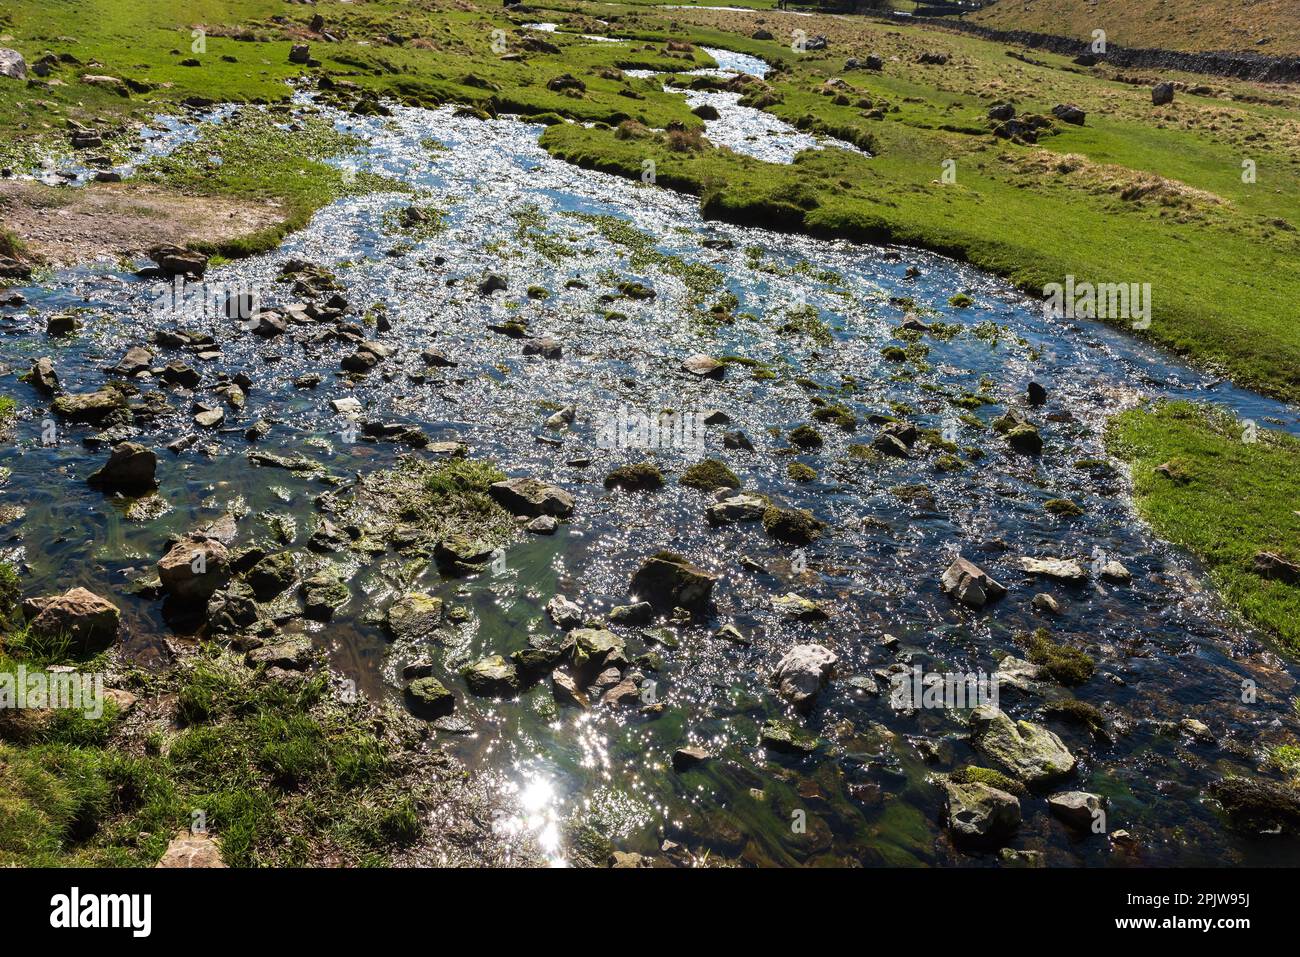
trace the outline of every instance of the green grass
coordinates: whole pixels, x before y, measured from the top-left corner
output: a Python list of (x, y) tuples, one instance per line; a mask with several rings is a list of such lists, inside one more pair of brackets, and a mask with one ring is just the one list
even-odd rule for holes
[(295, 688), (260, 679), (236, 659), (208, 650), (195, 665), (158, 680), (157, 691), (178, 693), (182, 729), (163, 747), (167, 734), (153, 736), (142, 746), (125, 738), (111, 709), (101, 721), (61, 712), (30, 741), (0, 741), (0, 866), (149, 866), (159, 858), (173, 834), (189, 824), (194, 810), (204, 811), (208, 829), (219, 839), (226, 864), (233, 866), (298, 865), (310, 862), (322, 847), (354, 863), (376, 860), (419, 837), (420, 821), (385, 742), (376, 736), (369, 721), (325, 695), (325, 677), (309, 678)]
[[(1135, 493), (1140, 511), (1161, 537), (1185, 547), (1203, 561), (1227, 601), (1239, 610), (1249, 622), (1278, 636), (1293, 652), (1300, 651), (1300, 586), (1262, 577), (1254, 571), (1253, 557), (1260, 551), (1276, 552), (1294, 561), (1300, 559), (1300, 516), (1297, 512), (1296, 477), (1300, 472), (1300, 441), (1283, 433), (1259, 428), (1252, 443), (1245, 423), (1217, 410), (1181, 402), (1168, 402), (1120, 414), (1110, 425), (1107, 438), (1111, 451), (1131, 464)], [(1156, 471), (1165, 464), (1173, 479)]]
[[(288, 47), (316, 11), (345, 36), (339, 44), (312, 40), (312, 53), (338, 82), (327, 95), (345, 108), (367, 94), (427, 105), (462, 102), (486, 115), (511, 111), (550, 123), (542, 142), (555, 156), (639, 180), (645, 159), (655, 160), (658, 184), (698, 194), (707, 216), (810, 233), (924, 246), (974, 263), (1034, 292), (1071, 274), (1081, 281), (1151, 283), (1154, 317), (1144, 335), (1252, 388), (1300, 399), (1300, 327), (1285, 321), (1300, 296), (1300, 180), (1288, 123), (1300, 101), (1290, 92), (1216, 80), (1225, 98), (1181, 93), (1173, 108), (1154, 113), (1145, 87), (1129, 85), (1107, 70), (1085, 71), (1052, 54), (1036, 53), (1033, 64), (1007, 59), (1002, 45), (913, 25), (856, 18), (801, 18), (799, 27), (831, 36), (830, 50), (795, 55), (781, 25), (771, 41), (753, 40), (754, 16), (743, 13), (570, 3), (513, 15), (490, 3), (475, 7), (379, 0), (362, 5), (325, 0), (310, 9), (276, 0), (201, 0), (181, 10), (163, 0), (127, 4), (113, 0), (13, 0), (3, 27), (32, 62), (46, 49), (101, 63), (94, 71), (131, 79), (136, 91), (125, 97), (79, 83), (80, 66), (59, 66), (55, 75), (67, 85), (30, 91), (18, 84), (0, 84), (0, 151), (30, 160), (35, 142), (59, 144), (65, 119), (113, 124), (176, 109), (185, 98), (274, 102), (288, 96), (284, 80), (314, 71), (287, 63)], [(763, 56), (777, 67), (756, 103), (801, 129), (830, 134), (869, 147), (874, 158), (836, 150), (807, 153), (792, 165), (769, 165), (720, 149), (673, 149), (675, 134), (619, 137), (614, 127), (629, 120), (648, 130), (699, 126), (682, 96), (663, 92), (657, 80), (625, 78), (619, 71), (634, 67), (681, 72), (712, 62), (697, 46), (714, 45)], [(234, 255), (267, 247), (338, 193), (337, 173), (321, 164), (327, 144), (307, 130), (301, 156), (281, 133), (213, 134), (161, 171), (163, 181), (187, 190), (275, 198), (286, 205), (287, 225), (217, 252)], [(989, 103), (1011, 99), (1022, 113), (1047, 114), (1057, 102), (1077, 103), (1089, 112), (1087, 126), (1067, 126), (1030, 147), (992, 138), (985, 117)], [(678, 275), (701, 302), (718, 288), (717, 276), (667, 260), (654, 264)], [(198, 67), (182, 67), (194, 23), (208, 25), (207, 47)], [(576, 34), (602, 30), (593, 17), (606, 17), (625, 44), (591, 43)], [(841, 71), (846, 56), (885, 56), (884, 71)], [(581, 93), (550, 90), (547, 83), (564, 72), (578, 77), (586, 87)], [(539, 15), (561, 22), (560, 33), (539, 35), (520, 26)], [(945, 67), (918, 65), (917, 54), (933, 48), (953, 57)], [(492, 46), (492, 30), (505, 30), (506, 50), (525, 59), (504, 60)], [(205, 165), (213, 137), (226, 162), (216, 170)], [(1242, 182), (1243, 157), (1257, 163), (1258, 182)], [(529, 36), (559, 48), (557, 52), (525, 48)], [(941, 182), (946, 160), (955, 161), (956, 183)], [(239, 31), (267, 42), (247, 43), (219, 34)], [(409, 38), (400, 46), (375, 41), (390, 32)], [(696, 49), (668, 49), (668, 41), (695, 43)], [(825, 91), (822, 84), (837, 76), (846, 86)], [(629, 236), (634, 257), (651, 253)]]

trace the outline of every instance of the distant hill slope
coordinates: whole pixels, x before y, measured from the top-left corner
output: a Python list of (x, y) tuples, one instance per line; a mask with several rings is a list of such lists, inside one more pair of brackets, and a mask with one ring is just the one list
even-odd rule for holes
[(966, 19), (995, 29), (1023, 30), (1090, 40), (1093, 30), (1105, 29), (1108, 42), (1127, 47), (1149, 47), (1197, 51), (1250, 51), (1273, 56), (1300, 56), (1300, 0), (1095, 0), (999, 0)]

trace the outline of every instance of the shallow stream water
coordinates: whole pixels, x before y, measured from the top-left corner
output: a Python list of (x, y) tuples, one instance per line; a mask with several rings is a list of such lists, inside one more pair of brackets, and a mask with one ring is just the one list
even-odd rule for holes
[[(508, 118), (485, 121), (395, 106), (391, 118), (334, 117), (367, 145), (340, 163), (407, 182), (446, 211), (444, 232), (413, 242), (395, 231), (391, 214), (412, 201), (402, 193), (375, 193), (334, 202), (274, 252), (210, 270), (208, 280), (256, 288), (270, 305), (296, 299), (274, 276), (290, 257), (325, 264), (342, 280), (355, 322), (371, 304), (386, 303), (393, 330), (369, 333), (396, 352), (354, 389), (335, 377), (347, 346), (309, 347), (290, 334), (265, 343), (189, 301), (178, 318), (159, 285), (105, 263), (64, 271), (22, 290), (30, 306), (0, 311), (0, 359), (13, 373), (50, 354), (68, 391), (93, 391), (128, 347), (176, 325), (213, 332), (221, 355), (192, 361), (206, 376), (244, 371), (254, 380), (247, 408), (176, 456), (162, 446), (193, 428), (187, 395), (171, 392), (177, 415), (138, 439), (160, 450), (161, 514), (91, 490), (83, 480), (105, 457), (86, 427), (61, 427), (54, 445), (42, 444), (46, 401), (11, 374), (0, 381), (22, 408), (15, 441), (2, 449), (5, 555), (22, 566), (29, 594), (87, 585), (123, 606), (131, 653), (148, 662), (167, 654), (158, 636), (173, 635), (158, 602), (129, 595), (127, 585), (151, 570), (168, 535), (237, 508), (242, 540), (305, 542), (315, 523), (312, 499), (327, 488), (310, 477), (247, 465), (244, 427), (259, 416), (275, 423), (259, 449), (311, 456), (339, 475), (391, 466), (400, 449), (351, 438), (328, 400), (355, 395), (369, 416), (418, 424), (435, 440), (459, 440), (512, 475), (534, 475), (560, 483), (577, 497), (575, 516), (552, 537), (527, 537), (508, 549), (504, 572), (451, 581), (393, 558), (353, 567), (352, 600), (328, 625), (298, 622), (371, 695), (398, 695), (400, 669), (373, 615), (406, 587), (424, 587), (474, 612), (453, 641), (429, 650), (473, 733), (446, 737), (447, 745), (519, 807), (505, 825), (535, 836), (558, 864), (588, 847), (594, 833), (621, 849), (657, 855), (666, 838), (690, 855), (750, 863), (989, 864), (997, 858), (957, 852), (941, 827), (941, 796), (927, 776), (972, 762), (961, 711), (895, 711), (872, 672), (902, 661), (934, 671), (991, 671), (998, 651), (1024, 655), (1014, 637), (1044, 624), (1029, 599), (1044, 590), (1064, 604), (1052, 634), (1095, 655), (1099, 673), (1074, 693), (1114, 718), (1114, 745), (1039, 715), (1040, 698), (1004, 696), (1003, 708), (1051, 726), (1082, 761), (1072, 785), (1109, 797), (1108, 826), (1132, 832), (1139, 850), (1115, 852), (1103, 836), (1073, 837), (1031, 796), (1015, 847), (1043, 849), (1050, 864), (1209, 864), (1295, 861), (1295, 844), (1243, 840), (1227, 832), (1200, 796), (1204, 785), (1230, 770), (1253, 774), (1268, 748), (1296, 731), (1296, 668), (1222, 608), (1194, 562), (1156, 539), (1135, 516), (1122, 470), (1100, 466), (1106, 417), (1142, 398), (1167, 395), (1217, 402), (1243, 418), (1300, 433), (1297, 409), (1215, 381), (1111, 327), (1044, 317), (1041, 305), (986, 274), (925, 252), (824, 241), (702, 221), (695, 199), (560, 163), (536, 145), (541, 128)], [(628, 580), (642, 558), (667, 548), (719, 573), (715, 619), (674, 630), (673, 648), (625, 628), (631, 652), (660, 655), (652, 680), (665, 711), (558, 709), (545, 682), (504, 703), (470, 697), (455, 670), (481, 656), (524, 648), (529, 634), (552, 629), (543, 607), (558, 592), (597, 615), (629, 600)], [(673, 475), (706, 455), (724, 459), (750, 488), (825, 519), (827, 533), (801, 550), (773, 542), (755, 522), (714, 529), (703, 520), (708, 496), (677, 485)], [(806, 721), (824, 741), (810, 757), (786, 757), (758, 746), (762, 721), (791, 715), (767, 685), (773, 664), (796, 641), (824, 642), (840, 657), (835, 679)], [(874, 437), (869, 415), (899, 415), (985, 453), (958, 473), (937, 471), (934, 456), (877, 463), (851, 458), (846, 448)], [(702, 448), (600, 449), (596, 433), (618, 412), (723, 411), (731, 422), (708, 428)], [(1119, 558), (1134, 574), (1133, 584), (1054, 585), (1019, 572), (1019, 555)], [(958, 607), (939, 591), (939, 574), (961, 552), (1011, 589), (983, 613)], [(983, 425), (1012, 407), (1036, 420), (1046, 443), (1040, 458), (1018, 456), (993, 432), (961, 418), (951, 399), (975, 394), (992, 401), (969, 413)], [(810, 394), (845, 405), (858, 416), (857, 433), (819, 424), (826, 446), (813, 454), (791, 449), (784, 435), (811, 416)], [(908, 312), (957, 327), (906, 364), (882, 356)], [(611, 467), (651, 457), (670, 478), (659, 492), (607, 492), (601, 482)], [(699, 380), (679, 369), (691, 353), (744, 356), (775, 372), (769, 380), (733, 364), (722, 381)], [(564, 342), (562, 358), (524, 357), (521, 341), (486, 329), (511, 318)], [(831, 611), (829, 623), (789, 623), (773, 612), (772, 599), (794, 590)], [(46, 315), (84, 309), (85, 331), (63, 343), (44, 336)], [(704, 744), (716, 758), (682, 774), (670, 769), (674, 749)], [(1190, 716), (1208, 724), (1218, 742), (1202, 745), (1166, 727)], [(576, 422), (559, 435), (543, 424), (557, 407), (575, 405)], [(509, 289), (486, 299), (475, 288), (487, 269), (505, 276)], [(1048, 498), (1070, 498), (1086, 512), (1065, 520), (1043, 510)], [(432, 347), (457, 360), (456, 368), (425, 369), (418, 353)], [(1031, 378), (1048, 388), (1047, 406), (1028, 410), (1022, 397)], [(744, 430), (755, 450), (723, 449), (722, 430)], [(655, 290), (653, 299), (625, 298), (616, 286), (633, 279)], [(792, 460), (814, 467), (818, 479), (798, 484), (786, 476)], [(747, 646), (710, 637), (726, 621), (748, 636)], [(311, 371), (325, 376), (316, 390), (295, 389), (292, 380)], [(707, 310), (725, 302), (735, 321), (720, 324)], [(1258, 685), (1257, 702), (1242, 703), (1242, 681)], [(949, 305), (963, 291), (973, 306)]]

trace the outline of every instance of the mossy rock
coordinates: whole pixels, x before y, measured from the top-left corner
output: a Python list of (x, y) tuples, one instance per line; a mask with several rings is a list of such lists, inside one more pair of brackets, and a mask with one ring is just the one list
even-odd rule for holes
[(955, 783), (962, 784), (983, 784), (1017, 796), (1025, 795), (1028, 791), (1023, 784), (1000, 771), (972, 765), (968, 765), (953, 772), (949, 775), (949, 779)]
[(797, 447), (806, 450), (820, 449), (824, 444), (824, 438), (817, 429), (806, 424), (797, 427), (789, 433), (789, 441)]
[(770, 537), (791, 544), (807, 544), (817, 539), (825, 527), (825, 523), (815, 518), (810, 511), (799, 509), (786, 509), (770, 505), (765, 511), (762, 518), (764, 529)]
[(1076, 517), (1084, 514), (1084, 509), (1071, 500), (1059, 498), (1054, 498), (1044, 502), (1044, 509), (1050, 513), (1062, 517)]
[(816, 481), (818, 474), (815, 469), (803, 463), (797, 462), (790, 462), (787, 466), (787, 474), (790, 479), (796, 482), (807, 482)]
[(1048, 631), (1041, 627), (1024, 639), (1029, 660), (1043, 667), (1052, 678), (1062, 685), (1071, 686), (1079, 685), (1091, 678), (1095, 670), (1095, 660), (1083, 651), (1053, 642)]
[(434, 718), (447, 716), (453, 712), (455, 705), (454, 695), (436, 678), (429, 676), (414, 680), (406, 688), (405, 695), (408, 706), (412, 713), (423, 718)]
[(647, 491), (659, 489), (664, 485), (664, 478), (658, 467), (648, 462), (643, 462), (619, 467), (609, 472), (604, 481), (604, 486), (608, 489), (618, 488), (635, 491)]
[(812, 418), (818, 421), (836, 425), (845, 431), (852, 432), (857, 428), (857, 416), (845, 406), (833, 404), (819, 407), (812, 412)]
[(726, 464), (714, 459), (706, 459), (687, 468), (682, 474), (679, 480), (680, 484), (705, 491), (712, 491), (720, 487), (739, 488), (741, 484), (740, 479)]
[(820, 742), (818, 737), (795, 724), (782, 720), (769, 720), (764, 723), (760, 732), (760, 743), (768, 749), (784, 753), (803, 755), (810, 754), (816, 750)]

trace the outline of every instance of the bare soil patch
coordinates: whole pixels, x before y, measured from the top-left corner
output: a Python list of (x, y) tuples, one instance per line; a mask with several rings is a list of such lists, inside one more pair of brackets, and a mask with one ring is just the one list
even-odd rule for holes
[(24, 242), (28, 256), (59, 267), (104, 258), (116, 259), (139, 254), (153, 244), (166, 243), (184, 246), (196, 243), (218, 243), (248, 235), (281, 223), (285, 214), (279, 203), (218, 197), (183, 195), (156, 187), (132, 184), (92, 184), (81, 188), (51, 187), (28, 181), (0, 181), (0, 220)]

